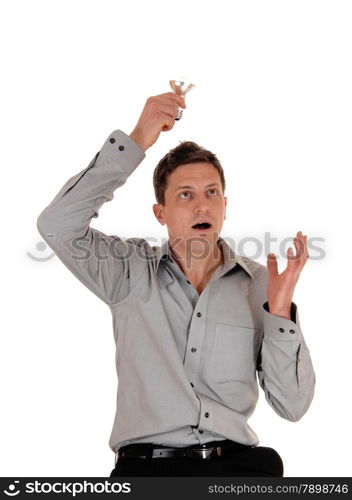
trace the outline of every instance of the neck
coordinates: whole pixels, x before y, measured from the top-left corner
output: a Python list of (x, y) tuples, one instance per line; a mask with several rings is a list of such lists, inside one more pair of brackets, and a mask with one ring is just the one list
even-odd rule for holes
[(177, 247), (170, 244), (171, 250), (175, 260), (182, 271), (194, 285), (198, 287), (202, 283), (208, 281), (215, 269), (224, 263), (223, 253), (219, 244), (218, 245), (219, 240), (205, 245), (200, 245), (198, 249), (195, 245), (190, 246), (183, 242), (177, 244)]

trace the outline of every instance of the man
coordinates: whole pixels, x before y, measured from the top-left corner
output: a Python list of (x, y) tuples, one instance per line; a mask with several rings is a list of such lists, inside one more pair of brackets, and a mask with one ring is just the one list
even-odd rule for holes
[(289, 248), (287, 268), (278, 274), (276, 258), (268, 256), (267, 267), (236, 254), (220, 235), (226, 211), (225, 182), (222, 166), (214, 154), (187, 140), (166, 154), (154, 171), (154, 185), (157, 203), (152, 206), (157, 220), (168, 229), (169, 239), (162, 247), (152, 246), (143, 238), (122, 240), (115, 236), (108, 236), (88, 225), (103, 203), (114, 198), (113, 191), (124, 184), (162, 132), (173, 129), (178, 106), (186, 107), (183, 99), (172, 92), (149, 97), (132, 133), (128, 136), (120, 130), (112, 132), (86, 169), (69, 179), (50, 204), (39, 216), (37, 224), (39, 232), (69, 270), (110, 307), (115, 335), (118, 388), (116, 415), (109, 443), (116, 456), (116, 465), (110, 476), (174, 475), (179, 476), (283, 476), (283, 465), (280, 455), (271, 448), (258, 446), (258, 438), (247, 422), (255, 407), (258, 397), (256, 373), (269, 405), (283, 418), (296, 422), (307, 410), (314, 395), (315, 376), (309, 352), (300, 328), (297, 307), (292, 301), (295, 286), (308, 256), (306, 237), (299, 231), (294, 239), (297, 255)]

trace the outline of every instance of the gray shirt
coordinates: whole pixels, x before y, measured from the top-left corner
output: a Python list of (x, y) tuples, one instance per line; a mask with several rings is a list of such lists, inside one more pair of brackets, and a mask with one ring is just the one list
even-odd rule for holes
[(161, 246), (152, 246), (143, 238), (122, 239), (116, 236), (109, 236), (90, 226), (91, 219), (98, 216), (98, 210), (105, 202), (113, 199), (115, 190), (122, 186), (145, 157), (144, 151), (124, 132), (117, 130), (112, 132), (86, 168), (68, 180), (53, 200), (38, 217), (37, 226), (40, 234), (68, 269), (86, 286), (109, 306), (112, 315), (116, 352), (116, 365), (118, 380), (116, 414), (108, 446), (115, 452), (125, 444), (147, 442), (178, 447), (205, 443), (215, 440), (230, 439), (244, 444), (257, 445), (259, 440), (247, 421), (254, 411), (258, 397), (257, 377), (267, 401), (277, 414), (290, 421), (298, 421), (308, 409), (314, 394), (315, 376), (310, 355), (300, 327), (297, 306), (291, 303), (291, 320), (269, 313), (267, 299), (268, 268), (250, 259), (236, 254), (223, 237), (218, 240), (224, 255), (224, 264), (216, 269), (200, 296), (173, 258), (168, 240)]

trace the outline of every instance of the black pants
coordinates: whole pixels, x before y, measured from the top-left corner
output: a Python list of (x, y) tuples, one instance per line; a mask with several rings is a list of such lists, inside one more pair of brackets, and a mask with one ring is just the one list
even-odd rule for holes
[(191, 477), (195, 476), (218, 477), (230, 476), (247, 477), (259, 477), (263, 476), (276, 477), (283, 477), (283, 463), (279, 454), (272, 448), (259, 446), (255, 447), (248, 446), (240, 449), (235, 448), (226, 450), (221, 456), (207, 459), (185, 457), (169, 458), (122, 458), (117, 461), (115, 468), (111, 472), (110, 477), (177, 476)]

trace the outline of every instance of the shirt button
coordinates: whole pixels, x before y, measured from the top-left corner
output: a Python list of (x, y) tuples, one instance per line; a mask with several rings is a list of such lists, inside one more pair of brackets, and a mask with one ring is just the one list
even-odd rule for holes
[(191, 350), (191, 352), (196, 352), (197, 349), (194, 347), (192, 347)]
[(190, 385), (193, 387), (194, 387), (193, 383), (191, 381)]
[(110, 143), (114, 143), (115, 142), (115, 138), (111, 137), (113, 138), (110, 138)]
[(209, 413), (208, 412), (204, 412), (206, 413), (204, 414), (207, 419), (209, 417)]
[(279, 328), (280, 333), (281, 332), (284, 332), (284, 329), (283, 328)]
[(203, 434), (201, 433), (205, 432), (203, 430), (199, 430), (199, 433)]
[(123, 151), (125, 149), (124, 146), (120, 145), (119, 148), (120, 151)]
[(188, 279), (187, 282), (188, 284), (192, 284), (191, 283)]
[(291, 334), (295, 333), (295, 330), (291, 329), (290, 332)]
[(201, 317), (201, 313), (199, 312), (197, 312), (197, 317)]

